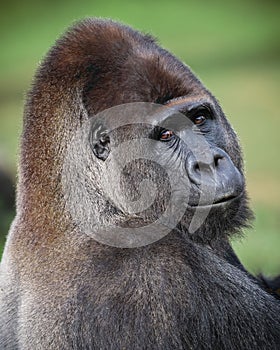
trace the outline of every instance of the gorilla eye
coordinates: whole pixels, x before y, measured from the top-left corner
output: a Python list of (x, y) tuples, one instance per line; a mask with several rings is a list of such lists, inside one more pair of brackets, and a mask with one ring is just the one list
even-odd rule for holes
[(174, 135), (173, 131), (169, 130), (163, 130), (165, 131), (161, 132), (160, 136), (160, 140), (163, 141), (169, 141)]
[(199, 115), (195, 117), (194, 116), (193, 121), (195, 125), (200, 125), (204, 124), (205, 120), (206, 122), (206, 117), (202, 115)]

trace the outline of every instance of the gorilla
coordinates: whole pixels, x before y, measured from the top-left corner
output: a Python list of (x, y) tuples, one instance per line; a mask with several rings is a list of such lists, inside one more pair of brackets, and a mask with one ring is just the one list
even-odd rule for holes
[(186, 65), (158, 45), (152, 37), (110, 20), (88, 19), (74, 25), (51, 49), (37, 71), (24, 111), (17, 193), (17, 213), (9, 233), (2, 258), (0, 274), (0, 349), (26, 350), (89, 349), (115, 350), (126, 349), (194, 349), (200, 350), (213, 349), (280, 349), (280, 300), (264, 284), (246, 271), (231, 248), (230, 239), (248, 225), (252, 216), (248, 205), (241, 152), (236, 136), (217, 101)]

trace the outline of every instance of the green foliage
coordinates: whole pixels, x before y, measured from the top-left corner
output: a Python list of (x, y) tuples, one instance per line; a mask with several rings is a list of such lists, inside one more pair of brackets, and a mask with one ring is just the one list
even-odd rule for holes
[(279, 245), (280, 241), (279, 237), (280, 229), (280, 212), (279, 208), (273, 208), (263, 205), (259, 205), (254, 208), (256, 218), (252, 229), (245, 231), (242, 239), (233, 239), (233, 246), (237, 254), (240, 258), (242, 262), (252, 273), (257, 274), (262, 273), (266, 275), (275, 275), (279, 274), (280, 270)]

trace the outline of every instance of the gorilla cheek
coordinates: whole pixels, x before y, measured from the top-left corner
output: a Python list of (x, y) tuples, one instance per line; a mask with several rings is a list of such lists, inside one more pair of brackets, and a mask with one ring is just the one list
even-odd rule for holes
[[(130, 130), (138, 130), (139, 125), (150, 125), (151, 114), (157, 114), (161, 106), (147, 103), (137, 103), (117, 106), (102, 112), (87, 122), (83, 126), (77, 133), (67, 151), (64, 163), (62, 180), (67, 209), (76, 225), (89, 236), (104, 244), (120, 247), (138, 247), (152, 243), (162, 238), (174, 229), (180, 221), (184, 214), (187, 206), (189, 194), (189, 180), (182, 161), (174, 168), (174, 157), (167, 157), (167, 153), (159, 152), (159, 145), (166, 149), (159, 141), (149, 137), (149, 133), (139, 136)], [(104, 118), (106, 122), (106, 139), (103, 132)], [(135, 119), (134, 125), (130, 125), (132, 112)]]

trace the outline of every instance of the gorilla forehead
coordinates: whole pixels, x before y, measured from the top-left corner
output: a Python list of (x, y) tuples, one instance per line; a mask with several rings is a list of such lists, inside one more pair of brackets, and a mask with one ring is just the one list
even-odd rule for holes
[(147, 102), (164, 103), (168, 100), (182, 96), (192, 96), (197, 99), (212, 96), (195, 76), (188, 67), (167, 51), (157, 45), (154, 39), (150, 36), (145, 35), (126, 26), (112, 21), (94, 20), (89, 19), (73, 27), (63, 38), (58, 41), (58, 45), (51, 51), (45, 62), (45, 66), (50, 76), (50, 60), (54, 71), (54, 79), (72, 79), (83, 80), (83, 95), (84, 101), (90, 113), (96, 113), (106, 108), (123, 103), (143, 101)]

